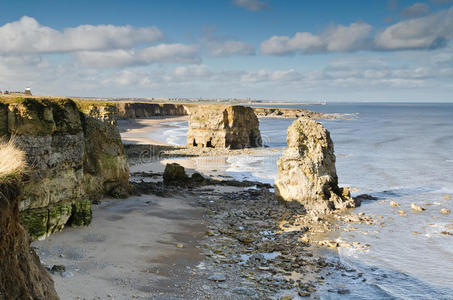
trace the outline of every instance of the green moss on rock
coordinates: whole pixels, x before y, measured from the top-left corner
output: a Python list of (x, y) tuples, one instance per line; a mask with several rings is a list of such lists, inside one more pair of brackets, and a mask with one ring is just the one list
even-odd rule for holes
[(32, 239), (38, 239), (46, 237), (47, 233), (48, 215), (49, 217), (48, 208), (42, 208), (40, 209), (34, 209), (28, 210), (21, 212), (20, 216), (22, 223), (27, 230)]
[(72, 204), (72, 214), (69, 223), (72, 226), (86, 226), (90, 225), (92, 217), (91, 202), (89, 199), (85, 199), (76, 202)]
[(62, 230), (69, 219), (71, 217), (72, 205), (69, 201), (65, 203), (59, 203), (48, 207), (48, 212), (49, 218), (48, 216), (47, 231), (47, 235), (50, 235), (52, 233), (57, 232)]

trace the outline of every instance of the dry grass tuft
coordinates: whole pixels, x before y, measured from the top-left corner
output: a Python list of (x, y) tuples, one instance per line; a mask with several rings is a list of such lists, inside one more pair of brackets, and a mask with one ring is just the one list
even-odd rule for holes
[(25, 153), (21, 150), (16, 147), (12, 138), (9, 142), (0, 142), (0, 182), (6, 182), (12, 179), (19, 177), (23, 172), (26, 166), (25, 157)]

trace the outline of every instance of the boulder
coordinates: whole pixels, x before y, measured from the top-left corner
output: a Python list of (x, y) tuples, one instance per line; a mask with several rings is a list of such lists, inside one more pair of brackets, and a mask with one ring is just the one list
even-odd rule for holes
[(288, 148), (287, 148), (278, 162), (278, 174), (275, 183), (275, 192), (276, 196), (285, 201), (296, 201), (302, 204), (306, 210), (315, 213), (327, 213), (336, 210), (354, 207), (358, 204), (351, 198), (349, 189), (339, 187), (337, 173), (336, 175), (334, 148), (329, 132), (317, 121), (307, 118), (299, 118), (288, 128), (287, 137)]
[(164, 169), (163, 179), (165, 183), (170, 184), (186, 182), (189, 178), (185, 172), (185, 168), (180, 165), (176, 163), (169, 163), (171, 164), (166, 164), (165, 171)]
[(240, 106), (210, 105), (201, 105), (190, 107), (189, 118), (189, 129), (187, 139), (188, 143), (188, 147), (215, 148), (222, 148), (239, 149), (253, 147), (259, 147), (262, 145), (261, 136), (259, 129), (259, 122), (252, 108), (248, 107)]

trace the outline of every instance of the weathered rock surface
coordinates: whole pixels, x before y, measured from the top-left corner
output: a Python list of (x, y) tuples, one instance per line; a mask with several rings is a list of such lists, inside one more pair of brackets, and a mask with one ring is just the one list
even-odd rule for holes
[(147, 118), (157, 116), (183, 116), (188, 114), (187, 111), (186, 105), (182, 104), (162, 103), (137, 103), (119, 102), (121, 103), (114, 103), (118, 110), (118, 117), (122, 119), (128, 119)]
[[(20, 180), (17, 178), (9, 178), (6, 180), (0, 177), (0, 299), (58, 299), (54, 286), (53, 280), (41, 264), (39, 258), (30, 246), (30, 240), (26, 230), (22, 227), (19, 216), (19, 210)], [(9, 163), (0, 160), (0, 164)]]
[(189, 129), (187, 138), (189, 147), (203, 147), (238, 149), (252, 147), (257, 147), (261, 146), (261, 135), (259, 129), (259, 122), (252, 108), (241, 106), (205, 105), (195, 106), (190, 108)]
[(169, 184), (182, 183), (188, 180), (188, 178), (189, 178), (185, 172), (185, 168), (180, 165), (176, 163), (169, 163), (171, 164), (167, 164), (164, 171), (163, 176), (164, 183)]
[(116, 125), (117, 109), (112, 106), (101, 104), (78, 104), (69, 99), (52, 99), (18, 98), (4, 100), (0, 107), (0, 133), (6, 137), (13, 136), (18, 147), (26, 152), (26, 160), (32, 170), (26, 174), (20, 208), (22, 221), (33, 238), (43, 238), (63, 228), (66, 224), (79, 225), (88, 225), (91, 220), (91, 201), (97, 201), (107, 194), (118, 197), (127, 195), (129, 172), (127, 158), (124, 152), (119, 131)]
[(275, 192), (278, 197), (286, 201), (296, 201), (301, 203), (308, 211), (316, 213), (326, 213), (338, 209), (342, 209), (352, 207), (356, 205), (350, 195), (349, 190), (338, 187), (338, 178), (336, 174), (334, 148), (329, 132), (318, 122), (307, 118), (298, 118), (288, 129), (288, 134), (287, 139), (288, 147), (278, 162), (278, 175), (275, 181)]

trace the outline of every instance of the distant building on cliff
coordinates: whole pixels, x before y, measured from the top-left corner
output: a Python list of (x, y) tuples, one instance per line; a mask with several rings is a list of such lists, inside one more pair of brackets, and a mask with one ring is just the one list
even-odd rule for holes
[(24, 92), (25, 95), (32, 95), (31, 90), (29, 87), (27, 87)]

